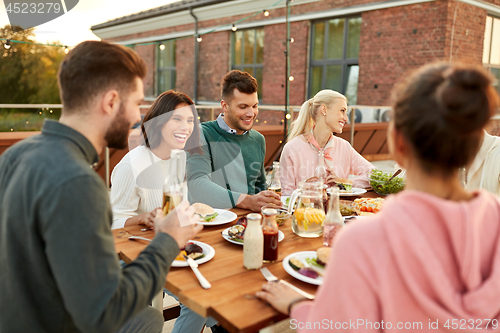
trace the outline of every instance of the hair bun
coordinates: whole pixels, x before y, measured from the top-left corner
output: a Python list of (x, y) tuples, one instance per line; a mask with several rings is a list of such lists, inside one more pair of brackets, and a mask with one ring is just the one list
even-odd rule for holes
[(450, 80), (450, 83), (459, 87), (466, 90), (471, 90), (484, 89), (492, 83), (490, 78), (483, 73), (477, 70), (469, 68), (454, 68), (452, 67), (443, 73), (445, 78), (446, 79)]
[(486, 125), (491, 115), (492, 109), (496, 106), (490, 105), (491, 100), (488, 95), (488, 89), (491, 85), (492, 80), (484, 71), (469, 67), (465, 68), (457, 66), (452, 66), (443, 72), (443, 81), (438, 88), (436, 92), (436, 98), (441, 106), (440, 110), (446, 125), (449, 129), (457, 133), (468, 134), (481, 129)]

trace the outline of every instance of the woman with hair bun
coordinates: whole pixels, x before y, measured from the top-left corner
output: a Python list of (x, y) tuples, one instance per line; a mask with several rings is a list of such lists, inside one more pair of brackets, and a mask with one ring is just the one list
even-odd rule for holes
[(333, 135), (333, 133), (342, 133), (344, 125), (348, 122), (347, 114), (347, 100), (345, 96), (332, 90), (322, 90), (302, 105), (299, 115), (292, 125), (287, 144), (284, 146), (280, 161), (282, 194), (289, 195), (297, 188), (300, 181), (312, 177), (318, 164), (319, 152), (323, 152), (328, 176), (346, 178), (350, 175), (357, 175), (353, 179), (353, 186), (365, 188), (370, 186), (367, 174), (374, 167), (365, 159), (345, 140)]
[(389, 149), (398, 163), (407, 170), (406, 191), (387, 198), (382, 210), (374, 216), (352, 223), (341, 231), (334, 240), (332, 252), (326, 266), (323, 285), (319, 289), (314, 301), (305, 300), (297, 293), (281, 284), (269, 283), (256, 295), (269, 302), (280, 312), (289, 313), (299, 332), (315, 331), (314, 323), (326, 323), (346, 331), (377, 332), (394, 329), (416, 331), (448, 332), (461, 326), (469, 332), (481, 332), (487, 329), (499, 331), (500, 313), (500, 200), (492, 194), (483, 190), (469, 192), (462, 187), (458, 177), (458, 169), (470, 163), (479, 147), (483, 129), (498, 107), (498, 99), (490, 77), (483, 69), (464, 65), (436, 64), (420, 68), (395, 90), (393, 114), (388, 135)]

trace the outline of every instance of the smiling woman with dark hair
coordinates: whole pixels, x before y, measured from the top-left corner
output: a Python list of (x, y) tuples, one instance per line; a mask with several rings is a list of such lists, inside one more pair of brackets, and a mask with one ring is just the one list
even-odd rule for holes
[[(111, 176), (111, 201), (113, 212), (113, 223), (112, 228), (121, 228), (126, 225), (141, 224), (150, 227), (154, 225), (153, 220), (156, 210), (162, 203), (162, 187), (170, 165), (170, 153), (172, 149), (196, 150), (199, 140), (199, 134), (198, 117), (192, 101), (187, 95), (171, 90), (161, 94), (155, 101), (146, 114), (142, 122), (141, 127), (143, 138), (143, 144), (127, 153), (114, 169)], [(180, 177), (184, 180), (186, 155), (182, 154), (182, 158), (184, 162)]]

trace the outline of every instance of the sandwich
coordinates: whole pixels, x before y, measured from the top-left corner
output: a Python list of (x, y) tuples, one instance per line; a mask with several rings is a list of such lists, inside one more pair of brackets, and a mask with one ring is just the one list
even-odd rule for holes
[(194, 207), (195, 211), (196, 214), (199, 215), (199, 221), (202, 222), (210, 222), (214, 220), (219, 214), (215, 212), (213, 208), (205, 204), (201, 203), (194, 203), (192, 206)]
[(348, 193), (352, 191), (352, 181), (346, 178), (337, 178), (334, 180), (335, 186), (337, 186), (338, 187), (340, 192), (347, 193)]

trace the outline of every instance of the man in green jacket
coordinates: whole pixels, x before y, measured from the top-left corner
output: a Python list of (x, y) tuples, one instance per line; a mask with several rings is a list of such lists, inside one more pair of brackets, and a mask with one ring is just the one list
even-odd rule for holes
[(269, 204), (281, 206), (280, 196), (272, 191), (267, 191), (264, 163), (265, 153), (265, 139), (263, 135), (252, 129), (254, 121), (258, 114), (257, 80), (249, 74), (238, 70), (233, 70), (225, 75), (221, 83), (222, 98), (221, 103), (222, 111), (217, 120), (201, 124), (203, 154), (193, 154), (188, 160), (187, 165), (188, 187), (190, 197), (192, 202), (201, 202), (217, 208), (228, 208), (237, 207), (259, 212), (262, 206)]
[[(144, 97), (142, 80), (146, 74), (146, 64), (132, 49), (104, 42), (88, 41), (80, 44), (70, 51), (61, 64), (58, 75), (58, 82), (64, 107), (60, 121), (45, 121), (41, 134), (22, 141), (8, 149), (0, 157), (0, 332), (162, 332), (163, 316), (149, 305), (153, 297), (162, 290), (167, 273), (180, 248), (203, 228), (195, 224), (194, 211), (185, 201), (166, 217), (157, 217), (155, 221), (155, 238), (134, 262), (121, 269), (115, 250), (111, 232), (112, 214), (107, 190), (102, 180), (93, 169), (97, 164), (98, 157), (105, 147), (126, 148), (130, 126), (141, 119), (139, 106)], [(181, 228), (179, 219), (187, 226)]]

